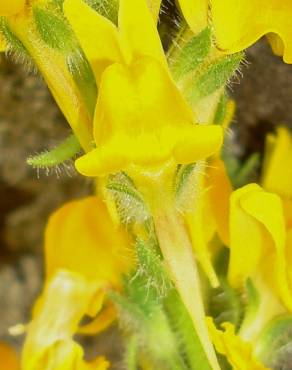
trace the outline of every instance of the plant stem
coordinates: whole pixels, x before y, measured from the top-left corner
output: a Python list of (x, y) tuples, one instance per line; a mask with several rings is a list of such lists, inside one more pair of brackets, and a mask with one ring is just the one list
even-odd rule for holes
[(214, 349), (209, 336), (205, 321), (205, 315), (198, 273), (196, 263), (193, 256), (192, 247), (185, 227), (178, 213), (174, 210), (169, 208), (164, 210), (160, 208), (158, 212), (154, 214), (154, 221), (159, 242), (162, 253), (167, 265), (174, 283), (186, 308), (189, 313), (205, 353), (210, 365), (211, 369), (216, 370), (220, 369)]

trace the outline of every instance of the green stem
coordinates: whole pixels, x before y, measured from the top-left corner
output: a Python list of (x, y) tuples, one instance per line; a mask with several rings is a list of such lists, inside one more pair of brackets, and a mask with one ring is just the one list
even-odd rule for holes
[(159, 208), (154, 215), (154, 221), (161, 250), (175, 285), (186, 308), (189, 313), (206, 356), (212, 369), (216, 370), (220, 369), (215, 352), (205, 322), (205, 315), (198, 273), (196, 263), (193, 256), (192, 247), (187, 232), (183, 223), (177, 212), (171, 208), (165, 209)]
[(137, 370), (138, 366), (137, 365), (137, 351), (138, 347), (137, 343), (137, 339), (135, 335), (133, 335), (128, 341), (125, 353), (125, 366), (127, 370)]

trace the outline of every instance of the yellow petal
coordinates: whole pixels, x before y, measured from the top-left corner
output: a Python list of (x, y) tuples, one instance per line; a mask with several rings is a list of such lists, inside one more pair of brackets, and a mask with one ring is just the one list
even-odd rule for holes
[(242, 198), (247, 194), (260, 191), (260, 187), (255, 184), (251, 184), (233, 192), (230, 201), (230, 260), (228, 276), (230, 282), (234, 287), (242, 286), (247, 278), (251, 276), (256, 270), (262, 254), (262, 241), (261, 230), (255, 221), (254, 218), (242, 209), (241, 202)]
[(231, 199), (230, 228), (230, 255), (229, 278), (232, 285), (237, 286), (241, 284), (249, 277), (262, 274), (266, 274), (267, 270), (271, 272), (271, 276), (265, 276), (266, 282), (282, 300), (288, 309), (292, 310), (292, 297), (287, 276), (287, 270), (285, 252), (285, 223), (283, 209), (281, 200), (277, 195), (263, 191), (257, 184), (252, 184), (233, 192)]
[(292, 63), (292, 47), (290, 41), (292, 37), (291, 19), (292, 15), (292, 4), (290, 0), (283, 0), (280, 2), (277, 0), (270, 0), (265, 2), (263, 7), (263, 0), (211, 0), (211, 7), (212, 21), (214, 26), (216, 38), (219, 48), (229, 53), (233, 53), (245, 49), (254, 43), (262, 36), (269, 33), (275, 33), (281, 38), (284, 46), (284, 61), (288, 63)]
[(206, 204), (208, 204), (207, 191), (198, 184), (196, 187), (196, 191), (199, 194), (196, 200), (195, 208), (190, 212), (186, 212), (186, 219), (196, 257), (209, 280), (212, 287), (216, 288), (219, 284), (218, 278), (214, 269), (212, 262), (212, 257), (210, 252), (208, 248), (209, 239), (206, 230), (206, 219), (208, 219), (208, 224), (213, 224), (213, 215), (212, 213), (208, 215), (210, 217), (205, 218), (206, 215), (205, 210)]
[(64, 13), (71, 25), (94, 72), (97, 83), (99, 83), (103, 72), (107, 66), (115, 62), (123, 62), (123, 56), (120, 48), (118, 31), (115, 25), (95, 11), (82, 0), (65, 0), (64, 5)]
[(179, 0), (179, 5), (180, 3), (181, 10), (187, 22), (194, 33), (195, 35), (197, 34), (205, 28), (208, 24), (208, 0)]
[(0, 16), (12, 16), (18, 13), (24, 8), (26, 1), (27, 0), (13, 0), (9, 1), (3, 0), (0, 3)]
[(157, 21), (158, 20), (160, 8), (162, 0), (147, 0), (148, 6), (150, 10), (155, 21)]
[(167, 65), (165, 56), (155, 22), (145, 0), (120, 0), (119, 17), (119, 29), (124, 47), (128, 53), (129, 57), (129, 61), (134, 61), (137, 57), (146, 56), (151, 57), (159, 61), (166, 66)]
[(216, 328), (212, 318), (207, 318), (207, 322), (210, 334), (215, 347), (217, 352), (225, 356), (232, 367), (233, 370), (269, 370), (256, 359), (253, 353), (253, 344), (243, 341), (240, 337), (235, 334), (235, 329), (233, 325), (229, 323), (225, 323), (222, 325), (223, 331)]
[(178, 163), (190, 163), (209, 156), (218, 150), (222, 142), (222, 129), (217, 126), (205, 126), (193, 125), (193, 114), (166, 71), (155, 59), (144, 57), (132, 64), (129, 68), (123, 65), (117, 64), (108, 67), (103, 76), (96, 108), (94, 126), (95, 130), (94, 134), (97, 149), (77, 160), (76, 165), (77, 170), (87, 176), (103, 175), (124, 169), (133, 164), (149, 166), (161, 163), (172, 158)]
[(82, 318), (87, 312), (94, 295), (99, 288), (98, 283), (84, 278), (82, 275), (63, 270), (59, 270), (47, 283), (43, 293), (38, 303), (38, 309), (34, 311), (34, 316), (31, 322), (28, 326), (28, 331), (23, 350), (22, 357), (22, 370), (48, 370), (52, 369), (57, 370), (67, 370), (104, 369), (104, 361), (97, 362), (95, 367), (85, 363), (83, 359), (83, 348), (73, 340), (73, 336), (77, 331), (79, 323)]
[(132, 265), (132, 258), (129, 237), (121, 227), (115, 227), (111, 220), (104, 202), (98, 197), (89, 197), (82, 200), (70, 202), (58, 210), (51, 216), (46, 229), (45, 240), (46, 266), (48, 279), (57, 269), (64, 269), (79, 273), (88, 278), (93, 279), (103, 280), (115, 285), (119, 285), (120, 275), (128, 270)]
[(229, 244), (229, 202), (232, 191), (232, 186), (226, 170), (224, 162), (218, 158), (210, 159), (208, 171), (206, 179), (207, 180), (206, 185), (209, 189), (208, 194), (214, 217), (216, 224), (216, 229), (218, 233), (220, 238), (224, 242), (225, 246)]
[(78, 329), (78, 333), (83, 334), (90, 335), (94, 335), (108, 328), (113, 322), (116, 319), (117, 315), (115, 307), (111, 304), (107, 304), (109, 305), (103, 309), (94, 320), (87, 324), (82, 326)]
[(282, 56), (284, 53), (284, 48), (285, 48), (284, 44), (282, 40), (277, 34), (273, 33), (269, 33), (268, 35), (267, 33), (267, 38), (271, 46), (274, 53), (275, 54), (279, 56)]
[(261, 182), (263, 187), (267, 190), (278, 194), (286, 198), (292, 198), (292, 170), (291, 166), (292, 158), (292, 136), (286, 127), (278, 127), (276, 135), (268, 134), (266, 141), (266, 148)]
[(0, 342), (0, 370), (20, 370), (20, 363), (16, 352), (11, 346), (4, 342)]

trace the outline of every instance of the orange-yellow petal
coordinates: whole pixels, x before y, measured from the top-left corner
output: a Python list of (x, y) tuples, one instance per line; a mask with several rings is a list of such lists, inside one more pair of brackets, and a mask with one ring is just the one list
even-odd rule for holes
[(18, 358), (18, 356), (16, 352), (11, 346), (4, 342), (0, 342), (0, 370), (20, 370), (20, 362)]
[(6, 0), (2, 0), (0, 3), (0, 16), (12, 16), (20, 12), (24, 8), (26, 1), (27, 0), (12, 0), (8, 1)]
[(225, 245), (229, 245), (229, 204), (230, 198), (232, 191), (232, 186), (226, 170), (224, 162), (218, 158), (214, 158), (209, 161), (209, 166), (206, 179), (206, 185), (209, 189), (208, 194), (214, 217), (216, 225), (216, 229), (221, 239)]
[(215, 34), (218, 45), (221, 49), (229, 53), (237, 52), (246, 48), (253, 44), (262, 36), (269, 33), (275, 33), (281, 38), (284, 47), (283, 54), (284, 61), (288, 63), (292, 63), (292, 47), (290, 41), (292, 37), (291, 19), (292, 15), (292, 4), (290, 0), (271, 0), (263, 2), (262, 0), (211, 0), (211, 12), (212, 22), (215, 30)]
[(104, 202), (99, 197), (89, 197), (78, 201), (73, 201), (67, 204), (58, 210), (51, 216), (46, 229), (45, 240), (45, 252), (47, 273), (48, 279), (57, 269), (64, 269), (79, 273), (88, 278), (93, 279), (103, 280), (115, 285), (119, 283), (121, 273), (125, 272), (132, 266), (131, 245), (129, 238), (125, 231), (120, 227), (114, 226), (111, 220)]

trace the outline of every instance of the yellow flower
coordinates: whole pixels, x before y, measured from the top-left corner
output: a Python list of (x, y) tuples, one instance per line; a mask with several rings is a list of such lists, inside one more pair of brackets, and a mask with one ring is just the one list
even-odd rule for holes
[(20, 370), (20, 365), (18, 357), (14, 349), (6, 343), (2, 342), (0, 342), (0, 370)]
[(292, 297), (287, 274), (286, 245), (286, 234), (284, 214), (281, 199), (278, 195), (264, 191), (259, 185), (254, 184), (250, 184), (234, 192), (231, 197), (230, 216), (230, 263), (228, 275), (230, 283), (236, 287), (243, 286), (247, 278), (249, 278), (263, 282), (269, 287), (289, 310), (292, 310)]
[(11, 1), (1, 1), (0, 6), (0, 16), (12, 16), (22, 11), (22, 10), (25, 6), (26, 0), (13, 0)]
[(229, 323), (225, 323), (222, 325), (223, 331), (216, 328), (211, 318), (207, 318), (208, 327), (213, 342), (217, 352), (225, 356), (232, 367), (233, 370), (269, 370), (263, 365), (254, 357), (252, 344), (244, 341), (239, 336), (235, 334), (235, 329), (233, 325)]
[(104, 204), (98, 197), (90, 197), (79, 201), (68, 203), (52, 215), (47, 225), (45, 241), (46, 265), (46, 281), (44, 290), (35, 306), (32, 320), (28, 327), (28, 332), (23, 351), (22, 360), (22, 369), (27, 370), (51, 369), (58, 370), (85, 370), (89, 369), (100, 370), (108, 368), (108, 362), (102, 358), (98, 358), (92, 363), (83, 362), (83, 348), (73, 340), (73, 336), (76, 332), (91, 333), (102, 329), (115, 318), (115, 314), (111, 306), (107, 305), (101, 313), (93, 322), (86, 327), (79, 328), (80, 321), (85, 314), (94, 318), (101, 309), (104, 301), (105, 289), (109, 287), (121, 288), (121, 274), (127, 272), (133, 264), (129, 239), (126, 233), (120, 228), (114, 227)]
[(97, 176), (128, 169), (133, 165), (149, 167), (171, 161), (175, 163), (191, 163), (215, 153), (220, 148), (222, 141), (222, 129), (218, 126), (194, 125), (195, 119), (190, 108), (186, 103), (171, 79), (155, 23), (145, 0), (121, 0), (119, 12), (119, 29), (80, 0), (66, 0), (64, 6), (65, 13), (74, 30), (87, 57), (93, 68), (99, 88), (99, 92), (94, 121), (94, 136), (97, 148), (76, 161), (77, 170), (87, 176)]
[(277, 315), (292, 310), (292, 276), (290, 267), (292, 263), (292, 200), (291, 185), (292, 175), (289, 171), (292, 151), (292, 145), (291, 136), (286, 128), (280, 127), (276, 135), (270, 134), (267, 139), (262, 180), (262, 187), (253, 183), (233, 192), (230, 203), (230, 260), (228, 274), (229, 281), (233, 287), (242, 289), (249, 278), (259, 294), (259, 302), (252, 315), (247, 315), (240, 329), (240, 335), (246, 339), (254, 341), (267, 323)]
[[(271, 39), (274, 50), (279, 54), (283, 55), (285, 62), (292, 63), (292, 49), (290, 42), (292, 35), (291, 23), (292, 9), (292, 3), (288, 0), (283, 0), (280, 2), (277, 0), (269, 0), (264, 3), (260, 0), (211, 0), (211, 13), (210, 11), (212, 26), (213, 24), (217, 44), (220, 49), (228, 53), (234, 53), (244, 49), (255, 43), (258, 39), (264, 35), (269, 34), (273, 35)], [(206, 26), (208, 22), (208, 0), (179, 0), (181, 7), (183, 13), (190, 26), (196, 33)]]

